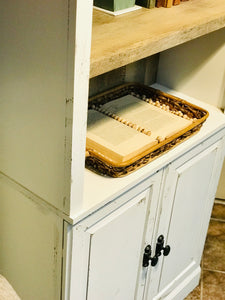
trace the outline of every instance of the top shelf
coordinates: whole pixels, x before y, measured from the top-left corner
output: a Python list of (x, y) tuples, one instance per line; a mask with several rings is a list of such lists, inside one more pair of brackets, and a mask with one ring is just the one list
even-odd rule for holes
[(189, 0), (171, 8), (161, 8), (147, 9), (143, 8), (139, 10), (115, 17), (96, 10), (94, 8), (93, 17), (93, 26), (91, 55), (90, 76), (91, 78), (120, 67), (146, 57), (178, 45), (219, 29), (225, 26), (225, 0)]

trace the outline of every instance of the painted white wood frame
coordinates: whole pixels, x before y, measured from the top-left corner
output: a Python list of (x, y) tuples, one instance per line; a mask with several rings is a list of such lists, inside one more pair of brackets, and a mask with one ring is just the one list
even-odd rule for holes
[(46, 204), (52, 210), (56, 209), (67, 215), (74, 214), (82, 205), (84, 161), (89, 75), (92, 16), (92, 0), (57, 0), (53, 2), (48, 0), (44, 2), (39, 0), (28, 3), (24, 0), (18, 0), (16, 4), (8, 2), (1, 5), (0, 14), (1, 23), (0, 32), (1, 40), (0, 57), (2, 57), (0, 77), (1, 84), (0, 93), (0, 134), (1, 138), (0, 157), (0, 168), (1, 174), (30, 192), (31, 196)]
[(68, 213), (68, 203), (63, 203), (63, 199), (69, 197), (69, 193), (64, 190), (64, 159), (66, 88), (67, 84), (67, 61), (68, 1), (60, 0), (44, 2), (40, 0), (29, 2), (22, 0), (18, 0), (15, 5), (11, 0), (1, 4), (0, 14), (1, 24), (0, 28), (1, 44), (0, 51), (1, 63), (0, 80), (1, 84), (0, 93), (0, 134), (1, 138), (0, 157), (0, 171), (7, 177), (39, 197), (40, 201), (47, 202), (52, 206)]
[(85, 157), (86, 135), (87, 111), (88, 96), (89, 80), (90, 58), (91, 44), (92, 22), (93, 0), (75, 0), (76, 6), (71, 8), (76, 10), (75, 21), (75, 37), (72, 54), (75, 54), (74, 62), (73, 103), (73, 114), (72, 137), (72, 152), (71, 175), (71, 179), (67, 184), (71, 184), (70, 207), (70, 215), (75, 215), (77, 211), (82, 210), (83, 196), (83, 187), (84, 169)]

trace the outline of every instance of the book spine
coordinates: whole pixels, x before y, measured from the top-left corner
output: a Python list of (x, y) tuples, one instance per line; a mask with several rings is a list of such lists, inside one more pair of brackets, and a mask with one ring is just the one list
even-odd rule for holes
[(173, 7), (172, 6), (173, 4), (173, 0), (164, 0), (163, 6), (167, 8)]
[(158, 8), (163, 6), (164, 0), (156, 0), (156, 7), (158, 7)]
[(180, 0), (173, 0), (173, 5), (179, 5), (180, 4)]
[(136, 0), (136, 4), (147, 8), (154, 8), (156, 4), (156, 0)]
[(149, 0), (149, 8), (154, 8), (156, 5), (156, 0)]

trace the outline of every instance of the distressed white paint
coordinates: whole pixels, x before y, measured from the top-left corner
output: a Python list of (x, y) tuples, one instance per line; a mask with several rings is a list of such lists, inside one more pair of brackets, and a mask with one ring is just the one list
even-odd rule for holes
[[(152, 195), (149, 198), (149, 189), (140, 194), (109, 214), (91, 224), (88, 218), (73, 228), (74, 244), (74, 251), (78, 254), (76, 250), (78, 248), (76, 241), (82, 241), (82, 245), (83, 249), (78, 257), (74, 257), (70, 282), (71, 282), (70, 291), (70, 299), (78, 298), (81, 300), (86, 299), (130, 299), (134, 297), (136, 284), (138, 289), (137, 277), (142, 261), (143, 235)], [(139, 299), (143, 299), (141, 295)]]
[[(149, 217), (144, 223), (142, 245), (139, 258), (139, 267), (136, 273), (137, 285), (139, 288), (135, 291), (138, 298), (144, 290), (145, 277), (147, 276), (151, 291), (157, 291), (159, 282), (160, 269), (162, 265), (161, 261), (156, 268), (152, 268), (149, 273), (141, 268), (141, 262), (144, 246), (149, 243), (154, 245), (157, 237), (161, 230), (157, 231), (159, 222), (167, 231), (172, 208), (175, 212), (176, 204), (173, 208), (173, 193), (165, 188), (159, 192), (160, 186), (169, 186), (167, 177), (171, 178), (173, 174), (177, 176), (176, 169), (206, 149), (215, 144), (213, 149), (223, 147), (216, 144), (224, 135), (225, 122), (224, 115), (215, 108), (208, 105), (204, 105), (196, 101), (197, 104), (204, 107), (210, 111), (210, 116), (199, 133), (173, 150), (153, 162), (147, 166), (128, 176), (120, 179), (112, 179), (98, 176), (93, 174), (93, 184), (99, 182), (101, 185), (95, 185), (93, 189), (89, 191), (89, 201), (83, 216), (84, 220), (79, 224), (74, 227), (69, 225), (65, 232), (63, 266), (64, 268), (63, 291), (65, 299), (85, 299), (88, 275), (89, 258), (92, 257), (94, 264), (98, 262), (97, 258), (94, 253), (90, 257), (89, 247), (94, 246), (93, 250), (100, 247), (101, 243), (91, 244), (90, 236), (94, 235), (102, 237), (99, 230), (110, 224), (110, 235), (114, 226), (109, 216), (112, 215), (119, 218), (121, 223), (125, 222), (126, 224), (130, 222), (132, 227), (132, 221), (128, 221), (123, 220), (124, 207), (130, 208), (133, 214), (135, 211), (134, 206), (128, 201), (150, 186), (150, 210), (146, 212)], [(179, 295), (183, 295), (183, 290), (187, 291), (195, 285), (197, 276), (193, 276), (193, 281), (189, 271), (189, 280), (184, 275), (184, 281), (180, 281), (179, 288), (177, 285), (171, 293), (179, 289)], [(35, 207), (34, 212), (31, 209), (20, 207), (27, 218), (37, 213), (40, 209), (39, 205), (33, 203), (27, 198), (19, 194), (18, 199), (24, 198), (24, 201)], [(42, 221), (39, 227), (41, 236), (45, 238), (43, 224), (51, 227), (54, 223), (54, 218), (47, 223)], [(158, 201), (158, 196), (160, 199), (163, 192), (163, 197), (168, 200), (166, 207), (162, 208)], [(214, 179), (209, 199), (213, 199), (216, 186), (216, 176), (213, 176)], [(52, 255), (51, 247), (46, 245), (46, 249), (40, 252), (40, 255)], [(47, 215), (53, 215), (51, 210), (43, 208), (42, 211)], [(167, 167), (163, 175), (161, 171), (151, 177), (156, 171)], [(82, 214), (75, 218), (72, 222), (80, 222)], [(210, 208), (202, 224), (209, 219)], [(46, 232), (46, 239), (52, 240), (48, 236), (53, 233), (50, 231)], [(219, 166), (219, 162), (214, 172), (218, 177)], [(220, 163), (224, 155), (224, 150), (218, 160)], [(101, 224), (100, 229), (96, 227), (92, 227), (96, 223)], [(21, 226), (25, 227), (26, 222), (25, 219), (21, 222)], [(23, 234), (26, 230), (20, 230), (18, 237)], [(88, 231), (91, 227), (95, 229), (94, 233)], [(17, 205), (20, 206), (23, 201), (19, 199)], [(56, 276), (61, 275), (61, 271), (59, 269)], [(24, 240), (24, 247), (27, 247), (27, 242)], [(7, 208), (7, 211), (13, 210), (14, 204), (11, 209)], [(204, 225), (201, 232), (207, 229)], [(6, 260), (4, 260), (5, 265), (10, 263)], [(33, 255), (29, 260), (36, 259)], [(88, 214), (92, 214), (91, 216), (85, 219)], [(13, 268), (12, 273), (17, 274)], [(38, 246), (36, 251), (41, 251)], [(63, 237), (63, 231), (59, 236)], [(15, 283), (20, 281), (16, 278)], [(200, 248), (198, 255), (202, 252)], [(92, 279), (96, 276), (94, 272)], [(31, 227), (35, 227), (35, 222)], [(96, 198), (99, 194), (100, 199)], [(95, 289), (92, 285), (91, 290)], [(15, 211), (18, 214), (20, 210)], [(165, 216), (160, 215), (163, 212)], [(114, 233), (115, 238), (118, 235)], [(107, 190), (110, 185), (111, 189)], [(10, 218), (12, 221), (15, 217)], [(104, 244), (105, 238), (102, 239)], [(59, 248), (59, 252), (63, 250)], [(42, 277), (37, 275), (39, 279)], [(186, 286), (184, 282), (188, 282)]]
[(75, 53), (74, 76), (73, 114), (72, 141), (72, 153), (71, 176), (71, 193), (70, 214), (73, 215), (82, 208), (84, 163), (85, 159), (86, 131), (87, 108), (88, 98), (89, 75), (90, 61), (91, 35), (93, 0), (76, 0), (75, 37)]
[[(87, 300), (110, 299), (131, 299), (134, 297), (136, 285), (139, 286), (137, 282), (137, 276), (140, 265), (142, 262), (142, 250), (143, 236), (149, 202), (149, 196), (147, 192), (139, 194), (136, 198), (131, 200), (125, 205), (114, 212), (87, 230), (87, 232), (90, 236), (89, 269), (88, 275)], [(141, 295), (138, 299), (142, 299)]]
[(6, 277), (18, 293), (22, 300), (60, 300), (61, 288), (61, 271), (63, 220), (48, 209), (38, 205), (4, 182), (0, 181), (0, 269), (0, 273)]
[[(83, 202), (83, 183), (87, 98), (88, 94), (89, 65), (92, 13), (92, 0), (53, 1), (31, 1), (28, 6), (26, 1), (20, 0), (15, 4), (10, 1), (1, 5), (0, 14), (0, 27), (1, 41), (0, 54), (3, 59), (1, 63), (0, 116), (1, 145), (0, 150), (0, 169), (7, 178), (28, 192), (26, 196), (20, 190), (1, 182), (0, 196), (0, 232), (1, 246), (0, 256), (1, 268), (7, 276), (23, 299), (52, 299), (60, 299), (61, 281), (61, 256), (63, 256), (65, 280), (63, 287), (66, 299), (86, 299), (86, 288), (89, 283), (89, 297), (95, 297), (97, 268), (93, 267), (101, 262), (98, 251), (113, 231), (113, 250), (119, 252), (117, 245), (123, 242), (123, 236), (132, 228), (137, 239), (128, 241), (132, 244), (138, 241), (132, 248), (135, 253), (130, 253), (129, 260), (134, 256), (136, 265), (128, 274), (133, 281), (138, 280), (136, 295), (141, 298), (144, 280), (142, 275), (148, 276), (151, 289), (157, 292), (162, 263), (148, 274), (140, 268), (144, 245), (150, 241), (154, 243), (157, 237), (157, 226), (168, 229), (169, 220), (172, 212), (172, 221), (176, 224), (176, 212), (180, 207), (169, 198), (167, 216), (162, 220), (160, 204), (158, 207), (157, 197), (161, 197), (158, 185), (167, 183), (167, 176), (177, 175), (174, 161), (179, 157), (180, 165), (221, 139), (224, 135), (224, 117), (217, 110), (205, 105), (210, 111), (210, 116), (198, 134), (149, 165), (124, 178), (118, 179), (102, 178), (86, 170), (85, 195)], [(154, 176), (158, 183), (149, 182), (152, 199), (149, 220), (144, 219), (149, 214), (147, 201), (130, 200), (142, 191), (150, 175), (171, 163), (171, 167), (166, 169), (163, 176), (161, 172)], [(172, 290), (170, 295), (181, 295), (196, 284), (199, 274), (199, 266)], [(62, 248), (63, 228), (62, 214), (56, 214), (58, 209), (71, 214), (74, 223), (92, 214), (89, 218), (75, 227), (69, 226), (64, 231), (64, 252)], [(202, 239), (200, 243), (202, 246), (210, 211), (209, 206), (202, 222)], [(213, 199), (220, 164), (216, 168), (209, 199)], [(172, 224), (167, 238), (177, 236)], [(47, 207), (39, 206), (37, 201), (50, 203)], [(175, 275), (168, 272), (171, 277), (186, 271), (183, 264), (183, 272), (176, 271)], [(131, 295), (124, 288), (120, 295)], [(170, 191), (162, 191), (165, 200)], [(116, 260), (115, 265), (117, 270), (121, 266)], [(122, 270), (120, 275), (126, 276), (126, 270)], [(101, 265), (102, 275), (107, 270)], [(169, 279), (165, 288), (161, 293), (166, 293)], [(199, 260), (201, 251), (200, 246), (197, 255)], [(118, 271), (111, 276), (117, 279)], [(114, 294), (113, 286), (108, 286)], [(91, 272), (87, 273), (89, 264)], [(204, 106), (196, 100), (192, 101)], [(72, 165), (69, 163), (72, 155)], [(136, 223), (132, 220), (137, 217)], [(51, 210), (53, 205), (56, 209)]]
[(85, 141), (89, 75), (92, 16), (92, 0), (68, 0), (44, 1), (33, 1), (28, 5), (26, 1), (19, 0), (16, 5), (9, 1), (0, 7), (0, 27), (1, 41), (0, 54), (2, 58), (0, 76), (1, 85), (0, 94), (0, 133), (1, 137), (0, 158), (0, 170), (7, 176), (15, 181), (35, 195), (67, 214), (74, 213), (80, 208), (82, 200)]
[[(155, 240), (154, 237), (158, 228), (157, 227), (157, 213), (162, 185), (163, 171), (161, 171), (156, 174), (150, 178), (151, 185), (150, 192), (151, 201), (148, 213), (148, 217), (146, 221), (146, 225), (144, 235), (144, 241), (142, 249), (142, 254), (141, 258), (143, 259), (143, 256), (144, 250), (147, 245), (151, 245), (151, 246), (155, 244)], [(146, 286), (146, 280), (148, 285), (148, 279), (151, 274), (152, 270), (152, 268), (151, 267), (145, 268), (143, 268), (141, 263), (137, 281), (138, 283), (135, 295), (135, 299), (143, 299), (144, 293), (147, 287)], [(153, 255), (152, 256), (155, 254), (152, 251)]]
[(29, 190), (59, 209), (64, 210), (63, 198), (67, 196), (64, 187), (64, 154), (65, 108), (67, 72), (67, 38), (68, 2), (63, 0), (49, 1), (31, 1), (19, 0), (15, 2), (9, 1), (0, 4), (0, 32), (1, 40), (0, 55), (1, 59), (0, 78), (1, 85), (0, 90), (0, 134), (1, 138), (0, 151), (0, 170)]
[[(72, 242), (67, 260), (71, 262), (71, 274), (67, 274), (71, 292), (69, 300), (76, 296), (80, 299), (103, 299), (107, 297), (117, 299), (159, 299), (163, 298), (170, 299), (178, 299), (183, 297), (197, 285), (200, 274), (200, 262), (217, 184), (225, 147), (224, 140), (220, 137), (216, 141), (212, 138), (206, 143), (202, 143), (172, 162), (169, 166), (165, 166), (164, 175), (161, 171), (148, 179), (150, 184), (149, 203), (149, 208), (140, 208), (139, 200), (143, 198), (142, 193), (130, 200), (125, 192), (113, 201), (114, 207), (110, 203), (73, 227), (71, 227), (70, 236)], [(167, 257), (161, 256), (156, 267), (142, 268), (142, 261), (145, 246), (150, 243), (153, 247), (153, 256), (157, 238), (160, 234), (164, 234), (166, 243), (170, 244), (172, 253)], [(138, 186), (128, 191), (129, 195), (135, 194), (138, 190)]]
[[(135, 202), (142, 196), (147, 194), (142, 192), (150, 190), (148, 202), (147, 215), (151, 214), (149, 224), (154, 225), (154, 216), (155, 206), (157, 206), (157, 198), (161, 183), (161, 172), (159, 172), (153, 176), (148, 177), (140, 184), (129, 190), (124, 194), (99, 210), (97, 210), (87, 218), (86, 218), (76, 225), (68, 227), (67, 239), (68, 243), (66, 259), (66, 263), (68, 266), (65, 278), (65, 283), (68, 288), (65, 292), (65, 299), (74, 299), (74, 297), (81, 299), (86, 299), (87, 276), (89, 259), (90, 237), (89, 228), (93, 228), (93, 224), (103, 224), (99, 221), (104, 219), (104, 224), (111, 223), (109, 220), (119, 217), (119, 219), (123, 220), (122, 216), (118, 217), (122, 214), (122, 211), (126, 211), (134, 205), (129, 202), (133, 198)], [(141, 283), (136, 291), (137, 295), (143, 295), (143, 283), (145, 279), (141, 270), (140, 269), (139, 279), (141, 276), (142, 280), (138, 279)], [(150, 233), (147, 229), (142, 232), (149, 232), (147, 239), (143, 241), (142, 250), (146, 244), (150, 243), (151, 233), (152, 228), (150, 228)], [(149, 211), (150, 206), (151, 204), (151, 210)]]
[[(145, 245), (149, 243), (154, 245), (159, 234), (164, 231), (166, 236), (170, 227), (169, 235), (173, 236), (173, 244), (178, 242), (174, 240), (181, 232), (177, 225), (180, 221), (178, 213), (188, 212), (186, 220), (189, 225), (194, 225), (196, 219), (201, 220), (199, 227), (194, 226), (196, 233), (199, 238), (199, 244), (185, 252), (184, 261), (180, 255), (171, 256), (171, 263), (177, 260), (177, 256), (181, 257), (181, 263), (177, 264), (175, 269), (171, 266), (167, 268), (168, 273), (166, 286), (159, 291), (159, 284), (161, 275), (161, 268), (166, 267), (166, 260), (161, 260), (155, 268), (145, 270), (141, 267), (139, 271), (136, 296), (140, 297), (146, 290), (146, 298), (155, 296), (157, 300), (162, 295), (167, 295), (168, 299), (177, 299), (184, 296), (194, 288), (198, 283), (200, 272), (199, 264), (215, 192), (222, 160), (224, 156), (224, 142), (218, 142), (225, 134), (224, 128), (225, 124), (224, 115), (216, 108), (175, 92), (175, 94), (209, 110), (210, 115), (200, 131), (190, 139), (168, 153), (145, 167), (126, 177), (118, 179), (106, 178), (89, 173), (93, 181), (89, 181), (89, 201), (83, 217), (95, 212), (73, 229), (72, 245), (68, 257), (72, 258), (71, 277), (67, 273), (73, 292), (71, 297), (78, 295), (80, 299), (85, 299), (88, 285), (88, 266), (90, 262), (90, 255), (89, 250), (92, 246), (89, 230), (91, 224), (108, 224), (104, 216), (109, 216), (113, 210), (120, 215), (119, 210), (120, 205), (126, 201), (140, 190), (140, 186), (146, 187), (148, 176), (157, 170), (166, 167), (163, 177), (160, 171), (153, 187), (156, 183), (162, 187), (159, 194), (159, 187), (155, 189), (154, 201), (151, 202), (149, 219), (144, 230), (145, 236), (142, 253)], [(173, 199), (179, 199), (184, 189), (192, 200), (182, 199), (182, 204)], [(198, 190), (198, 177), (202, 180), (202, 186), (209, 186), (205, 200), (204, 189)], [(193, 176), (197, 185), (194, 191), (199, 193), (195, 196), (190, 188)], [(96, 265), (99, 261), (94, 251), (91, 256)], [(106, 237), (100, 239), (96, 245), (104, 244)], [(99, 269), (95, 265), (92, 269), (94, 273)], [(82, 214), (73, 220), (79, 222)], [(176, 179), (182, 179), (177, 186)], [(175, 188), (179, 188), (180, 192), (175, 193)], [(211, 162), (211, 171), (207, 164)], [(171, 217), (173, 226), (169, 226)], [(144, 284), (146, 275), (148, 284)], [(123, 197), (115, 198), (122, 193)], [(162, 205), (157, 199), (162, 199)], [(201, 206), (206, 206), (203, 212)], [(113, 228), (109, 233), (113, 235)], [(96, 287), (92, 285), (92, 292)], [(196, 216), (194, 221), (191, 215)], [(211, 179), (211, 185), (208, 184)], [(123, 218), (121, 214), (121, 223)], [(180, 176), (177, 172), (179, 169)], [(194, 260), (190, 259), (195, 256)], [(190, 260), (190, 264), (186, 263)], [(170, 274), (174, 270), (174, 274)]]
[(85, 226), (79, 225), (75, 227), (70, 225), (67, 232), (67, 253), (65, 259), (66, 269), (66, 273), (64, 274), (65, 278), (65, 285), (66, 289), (63, 292), (63, 299), (67, 300), (78, 299), (82, 300), (86, 298), (87, 276), (88, 263), (89, 251), (89, 237), (86, 235), (84, 233), (86, 229)]
[[(215, 169), (218, 173), (219, 169), (218, 166), (219, 144), (217, 143), (186, 162), (186, 163), (177, 168), (175, 164), (171, 170), (172, 173), (168, 173), (168, 178), (164, 188), (171, 187), (172, 197), (167, 194), (163, 200), (162, 207), (161, 224), (159, 225), (158, 234), (168, 234), (165, 242), (171, 246), (171, 254), (163, 259), (162, 272), (159, 288), (159, 292), (164, 289), (166, 295), (188, 276), (195, 269), (199, 267), (207, 230), (210, 214), (214, 199), (211, 194), (213, 188), (214, 194), (217, 183), (215, 176)], [(166, 228), (162, 225), (168, 214), (168, 202), (172, 203), (172, 211)]]

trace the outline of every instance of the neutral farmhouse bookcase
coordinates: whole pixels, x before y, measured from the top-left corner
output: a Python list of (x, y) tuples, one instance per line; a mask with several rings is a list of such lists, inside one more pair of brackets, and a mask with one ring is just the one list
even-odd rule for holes
[[(52, 300), (63, 299), (80, 300), (183, 299), (198, 283), (200, 275), (200, 263), (210, 216), (225, 153), (225, 116), (216, 106), (223, 106), (224, 82), (224, 47), (225, 5), (224, 0), (217, 0), (216, 5), (210, 0), (190, 0), (170, 9), (156, 8), (149, 10), (144, 8), (116, 17), (94, 10), (92, 0), (79, 0), (31, 1), (19, 0), (13, 3), (9, 0), (0, 6), (0, 56), (1, 60), (0, 83), (0, 273), (6, 277), (23, 300)], [(114, 85), (133, 80), (147, 84), (184, 99), (207, 110), (209, 116), (200, 131), (189, 139), (144, 167), (123, 178), (110, 178), (98, 175), (85, 168), (85, 150), (88, 97)]]

